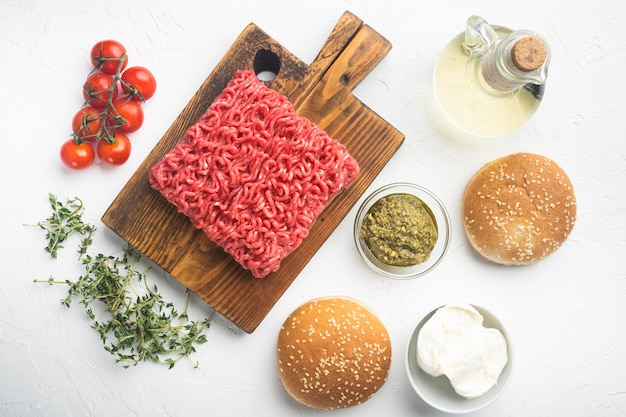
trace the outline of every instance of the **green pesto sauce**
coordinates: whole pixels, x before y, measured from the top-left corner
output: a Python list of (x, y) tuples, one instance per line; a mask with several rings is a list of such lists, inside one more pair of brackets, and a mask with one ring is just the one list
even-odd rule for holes
[(360, 234), (373, 256), (381, 262), (388, 265), (404, 267), (420, 264), (428, 260), (438, 238), (438, 231), (436, 221), (430, 208), (418, 198), (409, 194), (399, 193), (385, 196), (372, 205), (368, 211), (362, 223)]

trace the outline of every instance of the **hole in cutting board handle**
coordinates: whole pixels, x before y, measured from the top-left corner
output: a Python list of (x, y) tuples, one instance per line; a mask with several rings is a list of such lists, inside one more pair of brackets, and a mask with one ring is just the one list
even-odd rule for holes
[(280, 70), (280, 60), (277, 54), (267, 49), (259, 49), (256, 54), (253, 61), (253, 69), (260, 81), (272, 81), (278, 74)]

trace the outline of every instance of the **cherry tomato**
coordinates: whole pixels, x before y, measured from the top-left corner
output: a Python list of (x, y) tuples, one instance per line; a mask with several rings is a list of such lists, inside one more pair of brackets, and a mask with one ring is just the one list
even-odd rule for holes
[(128, 64), (125, 47), (119, 42), (114, 40), (103, 40), (94, 45), (91, 50), (91, 61), (94, 67), (98, 69), (105, 74), (114, 75), (119, 71), (121, 73)]
[(129, 139), (124, 133), (116, 132), (114, 136), (115, 140), (114, 144), (103, 140), (98, 141), (96, 151), (99, 158), (104, 162), (111, 165), (121, 165), (127, 161), (130, 155), (131, 147), (131, 143)]
[(99, 138), (100, 130), (102, 126), (103, 118), (102, 110), (87, 105), (78, 111), (73, 118), (72, 123), (72, 129), (74, 133), (79, 139), (86, 140), (95, 140)]
[(88, 142), (77, 143), (74, 139), (69, 139), (61, 145), (60, 153), (60, 157), (62, 161), (67, 167), (78, 170), (84, 169), (90, 166), (95, 160), (95, 152), (93, 146)]
[(112, 101), (112, 107), (109, 111), (113, 125), (117, 131), (128, 133), (136, 131), (143, 125), (144, 119), (144, 113), (140, 103), (134, 100), (130, 100), (126, 97), (122, 97)]
[(115, 99), (119, 93), (119, 89), (113, 76), (99, 72), (93, 72), (87, 79), (83, 86), (83, 95), (88, 105), (98, 108), (103, 108), (106, 106), (109, 99)]
[(154, 94), (156, 90), (156, 81), (154, 76), (147, 68), (139, 66), (133, 66), (135, 67), (130, 67), (123, 72), (121, 76), (121, 87), (123, 92), (130, 95), (133, 100), (142, 101), (150, 99)]

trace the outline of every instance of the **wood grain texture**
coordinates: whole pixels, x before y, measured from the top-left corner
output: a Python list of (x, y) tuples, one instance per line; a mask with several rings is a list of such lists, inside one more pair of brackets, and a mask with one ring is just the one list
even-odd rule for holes
[[(304, 267), (353, 206), (403, 142), (405, 136), (352, 95), (352, 90), (383, 58), (391, 48), (390, 42), (349, 12), (344, 12), (312, 64), (305, 64), (252, 23), (246, 27), (105, 212), (102, 222), (247, 333), (253, 332)], [(360, 165), (361, 173), (349, 188), (336, 197), (319, 217), (301, 246), (283, 261), (279, 270), (261, 279), (256, 279), (209, 239), (150, 186), (148, 175), (150, 169), (177, 144), (189, 127), (196, 122), (220, 93), (238, 69), (259, 70), (259, 51), (265, 56), (275, 56), (280, 64), (276, 78), (266, 84), (290, 100), (298, 113), (316, 123), (332, 137), (343, 143)]]

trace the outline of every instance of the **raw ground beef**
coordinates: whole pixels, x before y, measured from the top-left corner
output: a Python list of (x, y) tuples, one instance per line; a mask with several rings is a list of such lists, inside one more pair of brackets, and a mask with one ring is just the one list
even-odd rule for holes
[(299, 246), (320, 214), (334, 197), (354, 180), (359, 172), (358, 163), (341, 143), (329, 137), (325, 131), (306, 118), (297, 115), (288, 99), (262, 84), (253, 71), (238, 71), (198, 122), (189, 128), (181, 142), (151, 169), (149, 177), (152, 187), (157, 190), (198, 228), (256, 277), (261, 278), (278, 269), (282, 260)]

